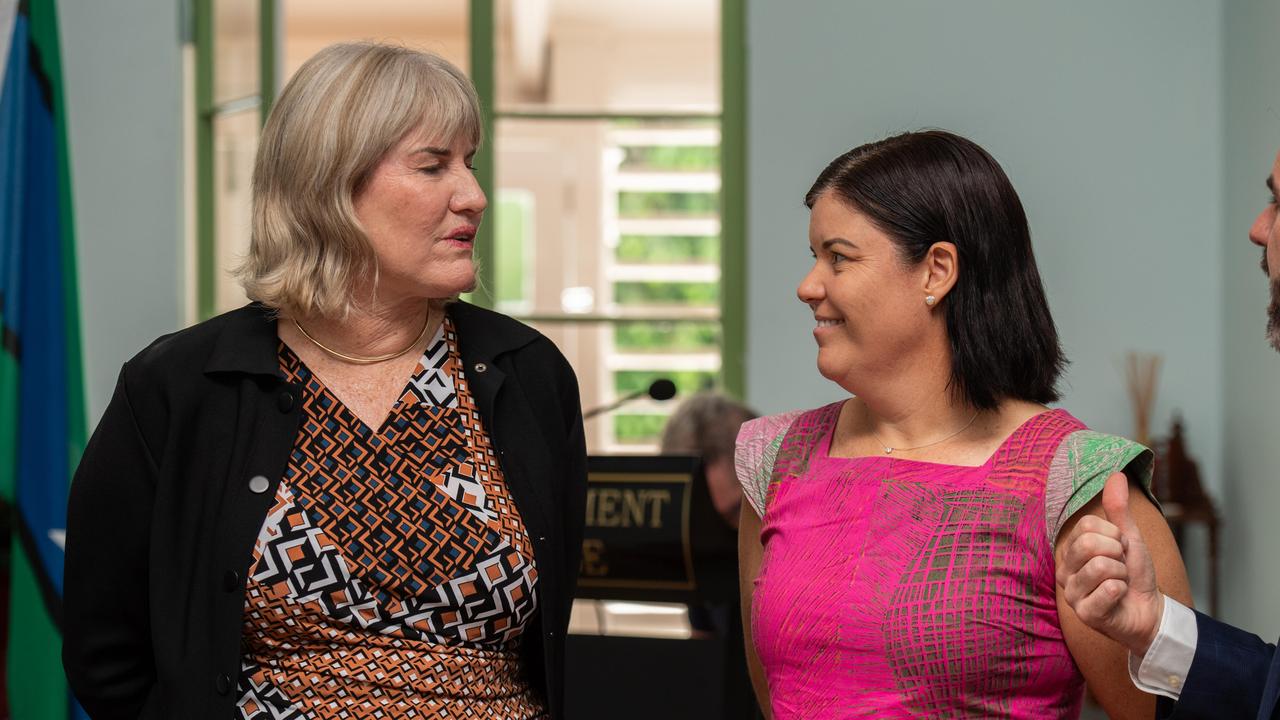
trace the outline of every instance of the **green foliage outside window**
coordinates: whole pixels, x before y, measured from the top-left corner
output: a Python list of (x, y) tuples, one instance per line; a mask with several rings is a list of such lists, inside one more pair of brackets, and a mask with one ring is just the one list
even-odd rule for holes
[(661, 415), (641, 414), (623, 414), (614, 416), (614, 425), (615, 437), (619, 443), (633, 444), (654, 443), (658, 442), (667, 417)]
[(665, 305), (712, 306), (718, 303), (719, 283), (679, 282), (615, 282), (614, 287), (614, 302), (623, 305)]
[(498, 191), (494, 216), (495, 222), (494, 258), (494, 299), (499, 302), (510, 302), (523, 300), (528, 296), (530, 288), (526, 287), (526, 251), (532, 245), (533, 209), (532, 193), (518, 191)]
[[(672, 320), (668, 321), (617, 321), (613, 327), (613, 351), (637, 356), (662, 353), (720, 353), (722, 328), (716, 320)], [(626, 265), (717, 265), (721, 260), (719, 236), (621, 235), (614, 253), (614, 262)], [(687, 218), (716, 218), (720, 213), (720, 198), (717, 192), (678, 190), (656, 191), (622, 191), (617, 194), (618, 217), (626, 219)], [(715, 308), (719, 301), (719, 282), (621, 281), (612, 283), (613, 302), (626, 306)], [(641, 173), (719, 173), (722, 159), (719, 146), (624, 146), (620, 170)], [(614, 393), (617, 397), (644, 390), (658, 377), (670, 378), (677, 386), (677, 398), (716, 386), (719, 376), (717, 371), (643, 369), (612, 372)], [(652, 407), (648, 413), (638, 410), (613, 415), (613, 441), (624, 445), (657, 444), (666, 421), (665, 413)], [(669, 123), (656, 123), (646, 120), (620, 120), (616, 127), (674, 127)], [(674, 126), (684, 128), (718, 127), (718, 123), (700, 121)], [(663, 406), (663, 410), (674, 409), (674, 400)]]
[(685, 396), (715, 387), (717, 373), (713, 371), (616, 371), (614, 375), (615, 393), (620, 396), (634, 392), (646, 390), (655, 379), (664, 378), (671, 380), (677, 387), (677, 397), (667, 403), (672, 405)]
[(645, 191), (626, 191), (618, 193), (618, 211), (620, 217), (687, 216), (706, 216), (716, 214), (719, 209), (719, 200), (718, 193), (708, 192), (667, 192)]
[(619, 263), (656, 263), (665, 264), (688, 263), (714, 264), (719, 262), (719, 236), (660, 236), (624, 235), (620, 237), (615, 257)]
[(614, 335), (616, 349), (625, 352), (718, 352), (720, 347), (720, 327), (718, 322), (680, 321), (649, 322), (625, 321), (616, 323)]
[(718, 170), (720, 165), (720, 148), (716, 146), (647, 146), (643, 147), (626, 147), (621, 169), (626, 170), (700, 172), (713, 172)]

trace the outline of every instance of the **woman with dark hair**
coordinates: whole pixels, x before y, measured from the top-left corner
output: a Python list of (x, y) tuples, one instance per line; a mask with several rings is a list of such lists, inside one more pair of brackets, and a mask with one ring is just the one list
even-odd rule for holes
[(930, 131), (899, 135), (856, 148), (837, 158), (822, 172), (804, 200), (810, 209), (809, 245), (816, 262), (798, 287), (798, 297), (814, 311), (818, 370), (853, 396), (825, 407), (760, 418), (743, 425), (735, 462), (744, 490), (740, 535), (745, 625), (756, 693), (773, 718), (924, 717), (1073, 718), (1079, 715), (1085, 681), (1112, 718), (1151, 718), (1155, 704), (1128, 681), (1124, 649), (1087, 629), (1063, 602), (1054, 578), (1056, 545), (1084, 514), (1102, 514), (1101, 491), (1108, 476), (1121, 471), (1143, 492), (1131, 493), (1131, 507), (1170, 596), (1189, 601), (1186, 576), (1169, 529), (1148, 494), (1153, 454), (1133, 442), (1089, 430), (1065, 410), (1044, 407), (1059, 398), (1057, 383), (1065, 361), (1033, 256), (1028, 226), (1020, 201), (1000, 166), (977, 144), (947, 132)]

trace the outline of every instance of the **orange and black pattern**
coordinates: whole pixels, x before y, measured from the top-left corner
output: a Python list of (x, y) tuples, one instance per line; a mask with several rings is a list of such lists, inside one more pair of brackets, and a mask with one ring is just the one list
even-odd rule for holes
[(447, 320), (426, 350), (400, 398), (380, 428), (370, 429), (338, 400), (284, 343), (280, 347), (280, 365), (287, 379), (302, 386), (305, 417), (286, 472), (256, 544), (247, 595), (237, 717), (251, 720), (327, 718), (543, 718), (546, 711), (526, 681), (517, 652), (519, 638), (536, 609), (534, 590), (537, 577), (529, 540), (467, 386), (451, 324)]

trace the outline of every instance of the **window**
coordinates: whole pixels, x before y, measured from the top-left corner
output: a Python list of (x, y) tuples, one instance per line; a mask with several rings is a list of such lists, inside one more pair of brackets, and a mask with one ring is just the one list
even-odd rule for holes
[[(672, 379), (680, 396), (713, 386), (741, 393), (742, 184), (723, 182), (727, 172), (742, 172), (740, 82), (727, 78), (741, 74), (739, 3), (712, 0), (667, 0), (642, 4), (620, 0), (500, 0), (483, 4), (493, 17), (473, 25), (473, 45), (493, 38), (492, 77), (475, 76), (485, 109), (492, 109), (492, 178), (498, 200), (489, 227), (493, 239), (485, 245), (484, 301), (532, 324), (556, 341), (577, 370), (585, 408), (600, 407), (647, 388), (656, 377)], [(653, 451), (673, 403), (662, 404), (642, 398), (588, 422), (588, 445), (593, 452)], [(502, 219), (514, 211), (520, 220)]]
[(274, 3), (269, 0), (196, 0), (195, 135), (195, 232), (196, 267), (193, 303), (200, 319), (242, 304), (245, 296), (226, 270), (234, 266), (248, 244), (252, 166), (262, 120), (266, 118), (275, 83)]
[[(276, 89), (311, 53), (335, 41), (372, 38), (428, 49), (447, 57), (473, 77), (485, 112), (487, 146), (477, 159), (477, 174), (490, 199), (490, 209), (476, 246), (483, 284), (469, 299), (532, 323), (558, 343), (578, 372), (585, 409), (601, 406), (646, 387), (656, 377), (672, 379), (681, 395), (714, 385), (739, 396), (743, 390), (744, 304), (744, 4), (736, 0), (369, 0), (358, 5), (336, 0), (197, 0), (196, 108), (197, 306), (201, 318), (238, 306), (245, 298), (228, 273), (248, 246), (249, 186), (258, 129)], [(641, 399), (588, 423), (588, 442), (593, 452), (652, 450), (671, 405)]]

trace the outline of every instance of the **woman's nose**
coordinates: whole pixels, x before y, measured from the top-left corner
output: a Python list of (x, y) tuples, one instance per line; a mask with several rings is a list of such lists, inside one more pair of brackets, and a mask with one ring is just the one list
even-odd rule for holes
[(454, 193), (451, 202), (451, 209), (458, 214), (480, 214), (487, 208), (487, 199), (476, 178), (468, 170)]
[(817, 275), (818, 268), (816, 264), (805, 276), (800, 283), (797, 289), (797, 296), (801, 302), (811, 306), (821, 302), (825, 297), (825, 289)]

